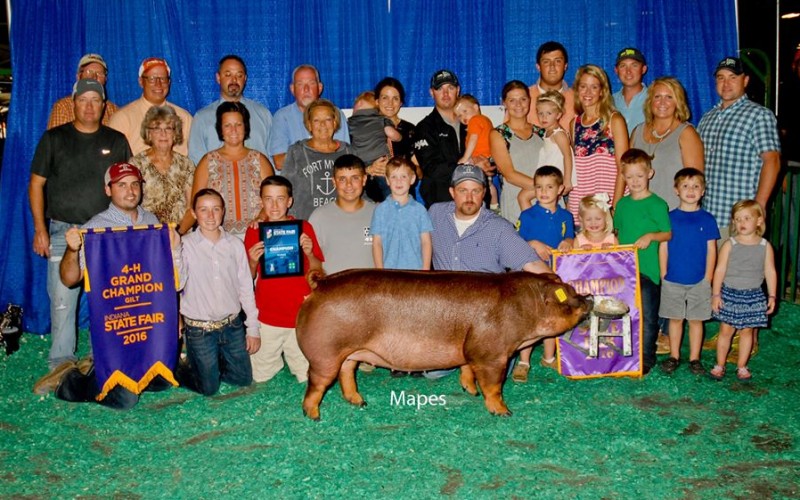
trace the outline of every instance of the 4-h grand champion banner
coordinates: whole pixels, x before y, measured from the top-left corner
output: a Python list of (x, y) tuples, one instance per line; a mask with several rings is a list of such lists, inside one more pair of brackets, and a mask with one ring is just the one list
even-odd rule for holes
[(607, 319), (595, 317), (557, 338), (559, 373), (571, 378), (586, 378), (608, 376), (641, 376), (642, 359), (640, 314), (641, 308), (640, 286), (638, 279), (638, 256), (635, 248), (631, 246), (619, 246), (608, 250), (576, 250), (566, 254), (554, 253), (553, 267), (562, 280), (573, 286), (578, 293), (618, 299), (629, 307), (629, 313), (621, 318)]
[(100, 392), (96, 399), (102, 400), (113, 387), (120, 385), (138, 395), (156, 375), (160, 375), (174, 385), (178, 385), (172, 374), (177, 357), (178, 329), (178, 310), (176, 289), (177, 275), (173, 264), (169, 238), (169, 225), (147, 227), (82, 230), (84, 242), (85, 264), (84, 278), (90, 311), (90, 331), (95, 364), (95, 371)]

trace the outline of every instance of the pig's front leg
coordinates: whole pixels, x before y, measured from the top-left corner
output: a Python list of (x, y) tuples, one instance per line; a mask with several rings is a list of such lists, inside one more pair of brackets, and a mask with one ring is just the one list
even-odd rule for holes
[(485, 400), (485, 404), (489, 412), (495, 415), (506, 416), (511, 416), (511, 412), (504, 402), (502, 395), (502, 387), (507, 361), (506, 359), (499, 359), (489, 363), (484, 363), (474, 366), (475, 375), (479, 384)]

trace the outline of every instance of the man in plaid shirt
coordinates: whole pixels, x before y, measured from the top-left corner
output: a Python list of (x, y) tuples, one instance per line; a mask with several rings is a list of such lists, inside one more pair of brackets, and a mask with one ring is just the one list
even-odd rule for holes
[[(749, 100), (744, 92), (750, 79), (745, 73), (741, 60), (733, 57), (726, 57), (718, 63), (715, 73), (716, 91), (722, 100), (702, 117), (697, 130), (704, 144), (705, 170), (707, 184), (703, 207), (715, 217), (720, 230), (721, 242), (729, 237), (730, 210), (737, 201), (744, 199), (755, 199), (766, 213), (767, 204), (778, 177), (780, 169), (780, 146), (776, 117), (772, 111)], [(734, 338), (729, 360), (738, 357), (738, 338)], [(716, 336), (703, 343), (703, 349), (716, 349)], [(757, 330), (751, 356), (758, 352)]]
[[(107, 79), (108, 70), (107, 65), (101, 55), (97, 54), (86, 54), (79, 60), (76, 76), (76, 82), (82, 79), (95, 79), (105, 87)], [(63, 124), (73, 122), (75, 119), (72, 94), (71, 94), (60, 99), (54, 103), (48, 121), (47, 130), (51, 129)], [(113, 102), (106, 100), (104, 112), (102, 116), (102, 124), (107, 126), (111, 116), (118, 108)]]
[(756, 199), (765, 210), (780, 171), (780, 146), (775, 115), (772, 111), (749, 100), (744, 92), (750, 79), (744, 72), (741, 59), (728, 57), (718, 63), (715, 73), (716, 91), (722, 100), (704, 115), (697, 128), (704, 145), (707, 186), (703, 206), (716, 218), (723, 240), (727, 237), (731, 206), (740, 199)]

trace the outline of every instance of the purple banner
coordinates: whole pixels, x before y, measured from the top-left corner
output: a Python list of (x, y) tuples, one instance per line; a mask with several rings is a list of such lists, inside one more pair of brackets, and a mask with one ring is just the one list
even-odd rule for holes
[(90, 310), (90, 329), (97, 381), (101, 392), (96, 399), (101, 400), (117, 384), (139, 395), (155, 376), (160, 375), (177, 387), (172, 373), (177, 359), (178, 331), (178, 312), (175, 274), (169, 240), (169, 226), (161, 225), (154, 228), (89, 229), (84, 236), (85, 268), (85, 284)]
[[(629, 314), (622, 318), (609, 320), (598, 318), (577, 327), (558, 338), (557, 343), (560, 374), (573, 378), (580, 378), (610, 376), (641, 376), (641, 344), (640, 297), (637, 268), (638, 263), (636, 250), (632, 247), (618, 248), (611, 250), (577, 251), (566, 254), (554, 254), (554, 269), (561, 279), (574, 287), (578, 293), (619, 299), (630, 308)], [(592, 336), (592, 323), (597, 334)]]

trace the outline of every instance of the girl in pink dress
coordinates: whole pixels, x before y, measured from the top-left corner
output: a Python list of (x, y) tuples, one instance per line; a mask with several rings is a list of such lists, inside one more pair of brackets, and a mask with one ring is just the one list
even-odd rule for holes
[(574, 241), (574, 248), (586, 250), (608, 248), (619, 244), (613, 230), (613, 222), (609, 197), (605, 192), (581, 198), (579, 205), (579, 217), (581, 228)]

